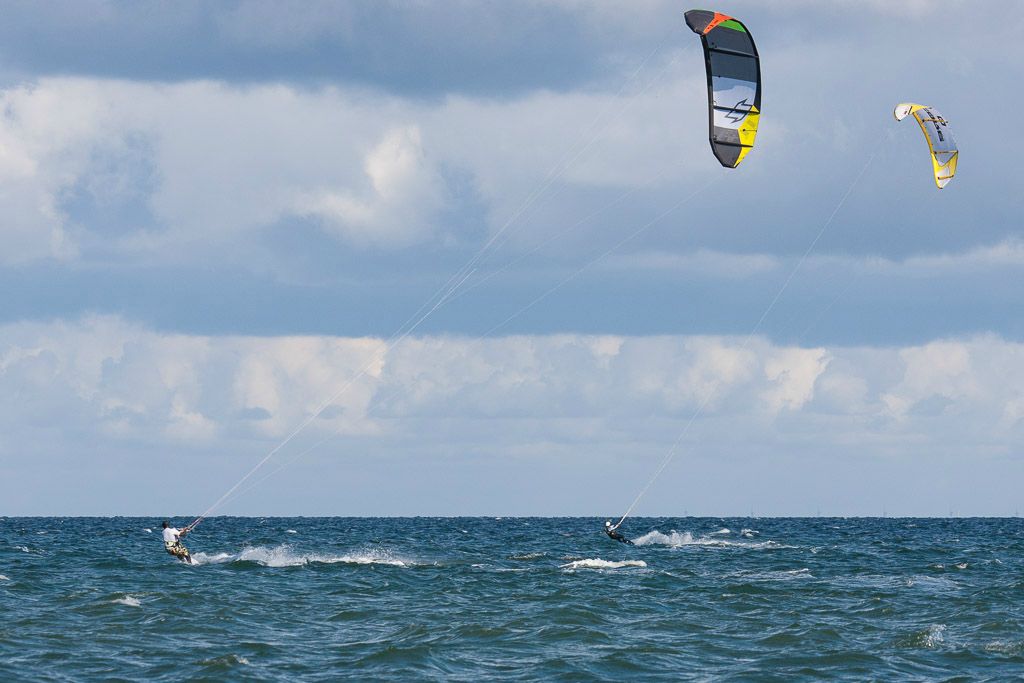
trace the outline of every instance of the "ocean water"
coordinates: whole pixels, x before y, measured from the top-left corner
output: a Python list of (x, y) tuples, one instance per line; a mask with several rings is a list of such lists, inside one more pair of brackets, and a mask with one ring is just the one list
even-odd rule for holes
[(198, 564), (186, 567), (163, 552), (158, 518), (0, 518), (0, 680), (454, 680), (871, 680), (1003, 680), (1024, 676), (1024, 525), (1019, 519), (629, 519), (623, 530), (637, 546), (617, 544), (602, 534), (602, 519), (500, 518), (211, 518), (188, 539)]

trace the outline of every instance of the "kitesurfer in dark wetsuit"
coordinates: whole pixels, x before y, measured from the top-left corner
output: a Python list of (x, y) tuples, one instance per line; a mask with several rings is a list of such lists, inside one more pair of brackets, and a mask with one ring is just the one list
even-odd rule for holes
[(607, 535), (614, 540), (629, 545), (634, 545), (634, 543), (617, 532), (618, 525), (612, 525), (611, 520), (606, 520), (604, 530)]

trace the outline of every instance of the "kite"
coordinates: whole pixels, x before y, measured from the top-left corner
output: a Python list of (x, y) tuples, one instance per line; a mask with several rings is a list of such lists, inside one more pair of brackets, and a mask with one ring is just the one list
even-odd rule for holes
[(759, 58), (753, 39), (743, 23), (727, 15), (707, 10), (690, 10), (685, 13), (685, 20), (690, 29), (700, 35), (704, 53), (708, 85), (710, 141), (713, 152), (722, 165), (729, 168), (736, 168), (753, 146), (761, 112), (761, 82)]
[(894, 116), (899, 121), (912, 114), (917, 121), (927, 141), (932, 159), (935, 181), (938, 188), (943, 189), (955, 175), (958, 159), (958, 149), (947, 120), (933, 107), (912, 103), (901, 103), (894, 108)]

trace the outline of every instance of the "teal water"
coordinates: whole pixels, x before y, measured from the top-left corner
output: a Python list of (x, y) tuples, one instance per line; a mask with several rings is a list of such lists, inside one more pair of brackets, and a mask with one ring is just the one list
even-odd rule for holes
[(1024, 526), (1019, 519), (630, 519), (623, 530), (639, 544), (630, 548), (604, 537), (600, 519), (475, 518), (413, 519), (313, 518), (211, 518), (188, 541), (199, 564), (185, 567), (163, 552), (158, 519), (144, 518), (0, 518), (0, 680), (456, 680), (856, 680), (1004, 680), (1024, 675)]

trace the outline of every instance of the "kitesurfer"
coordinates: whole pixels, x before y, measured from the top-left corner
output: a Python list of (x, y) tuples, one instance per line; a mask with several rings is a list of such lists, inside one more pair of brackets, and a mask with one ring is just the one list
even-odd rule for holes
[(167, 520), (162, 523), (163, 531), (163, 539), (166, 551), (180, 560), (187, 563), (191, 564), (192, 562), (189, 551), (181, 542), (181, 538), (188, 534), (191, 528), (187, 527), (180, 530), (171, 526)]
[(634, 545), (634, 543), (617, 532), (618, 525), (613, 525), (610, 520), (606, 520), (604, 530), (607, 535), (614, 540), (629, 545)]

